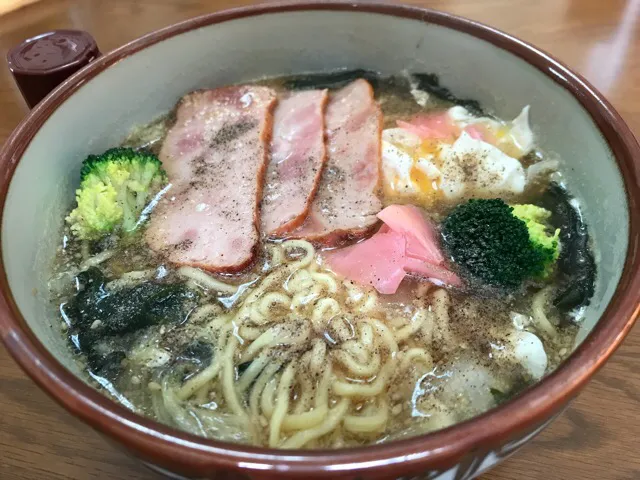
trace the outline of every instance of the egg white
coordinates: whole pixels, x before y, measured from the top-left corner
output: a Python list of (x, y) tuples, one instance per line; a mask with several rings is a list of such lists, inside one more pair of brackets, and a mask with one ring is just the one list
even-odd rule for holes
[(435, 139), (423, 140), (417, 135), (400, 128), (384, 129), (382, 136), (382, 169), (385, 194), (395, 200), (413, 198), (430, 205), (439, 199), (451, 201), (467, 197), (489, 198), (523, 193), (526, 182), (525, 170), (517, 157), (507, 154), (512, 151), (519, 158), (534, 148), (534, 136), (528, 123), (529, 106), (525, 107), (517, 118), (508, 125), (487, 117), (473, 117), (464, 107), (457, 106), (449, 109), (448, 114), (454, 123), (462, 129), (470, 125), (480, 125), (494, 136), (496, 145), (472, 137), (464, 130), (453, 144)]

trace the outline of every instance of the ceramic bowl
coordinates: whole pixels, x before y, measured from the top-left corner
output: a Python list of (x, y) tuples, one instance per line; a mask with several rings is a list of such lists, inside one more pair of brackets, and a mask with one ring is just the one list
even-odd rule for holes
[[(0, 332), (5, 345), (25, 371), (66, 409), (157, 470), (177, 478), (249, 478), (253, 479), (326, 478), (470, 479), (520, 448), (558, 415), (620, 344), (638, 315), (640, 290), (640, 149), (628, 127), (612, 107), (588, 82), (544, 52), (492, 28), (447, 14), (404, 6), (373, 3), (298, 2), (238, 9), (200, 17), (151, 33), (95, 60), (61, 84), (29, 113), (0, 152), (2, 220), (0, 287), (2, 294)], [(130, 412), (93, 389), (79, 370), (58, 330), (59, 319), (46, 302), (47, 274), (57, 243), (64, 211), (72, 202), (79, 162), (88, 154), (101, 151), (120, 142), (133, 125), (144, 123), (171, 109), (180, 97), (191, 90), (250, 80), (264, 76), (348, 68), (370, 68), (390, 75), (404, 70), (433, 73), (458, 96), (474, 98), (502, 118), (513, 118), (526, 103), (531, 105), (532, 121), (541, 146), (564, 159), (569, 187), (581, 201), (597, 252), (598, 272), (596, 290), (571, 357), (556, 371), (512, 401), (471, 420), (431, 434), (383, 445), (332, 451), (281, 451), (207, 440), (169, 428)]]

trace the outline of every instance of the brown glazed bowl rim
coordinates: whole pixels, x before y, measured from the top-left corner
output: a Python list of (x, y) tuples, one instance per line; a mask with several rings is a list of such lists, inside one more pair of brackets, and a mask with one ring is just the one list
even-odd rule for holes
[(179, 431), (133, 413), (109, 399), (76, 377), (48, 352), (31, 331), (16, 305), (9, 287), (4, 265), (0, 262), (0, 334), (9, 351), (31, 378), (65, 408), (88, 424), (123, 444), (147, 460), (160, 459), (178, 469), (200, 475), (220, 469), (269, 474), (277, 473), (277, 478), (292, 478), (303, 475), (318, 479), (322, 476), (373, 472), (377, 475), (446, 468), (454, 464), (466, 453), (479, 450), (486, 451), (543, 422), (574, 396), (615, 350), (632, 327), (640, 311), (640, 163), (640, 147), (624, 121), (604, 97), (583, 78), (546, 53), (512, 36), (488, 26), (449, 14), (420, 8), (387, 3), (311, 1), (260, 5), (224, 11), (191, 19), (148, 34), (101, 57), (68, 79), (29, 113), (12, 134), (0, 152), (0, 167), (3, 173), (0, 183), (0, 204), (3, 213), (9, 185), (14, 171), (31, 140), (48, 117), (88, 80), (125, 57), (170, 37), (198, 28), (234, 19), (275, 13), (322, 10), (377, 13), (435, 24), (480, 38), (525, 60), (567, 90), (589, 113), (607, 141), (616, 159), (624, 181), (630, 216), (629, 245), (624, 269), (615, 294), (595, 328), (566, 362), (550, 375), (515, 399), (474, 418), (437, 432), (386, 444), (342, 450), (292, 451), (262, 448), (209, 440)]

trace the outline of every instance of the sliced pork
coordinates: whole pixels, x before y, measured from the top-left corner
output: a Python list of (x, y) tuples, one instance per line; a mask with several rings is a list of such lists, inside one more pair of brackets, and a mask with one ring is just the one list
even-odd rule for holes
[(281, 95), (274, 114), (271, 148), (271, 157), (268, 166), (261, 209), (262, 233), (271, 236), (279, 236), (301, 225), (308, 213), (321, 177), (326, 158), (326, 152), (324, 138), (324, 112), (328, 97), (327, 90), (310, 90)]
[(271, 133), (272, 111), (276, 101), (276, 94), (271, 88), (256, 86), (233, 86), (210, 90), (198, 91), (185, 96), (178, 105), (175, 123), (164, 141), (160, 156), (172, 186), (156, 207), (145, 235), (150, 248), (166, 255), (168, 260), (178, 264), (195, 266), (214, 272), (237, 272), (253, 261), (259, 239), (259, 207)]
[(382, 112), (373, 97), (373, 89), (367, 81), (359, 79), (338, 91), (331, 97), (327, 106), (325, 118), (327, 141), (327, 162), (314, 200), (308, 216), (302, 227), (294, 232), (293, 236), (330, 246), (339, 244), (345, 240), (362, 237), (372, 230), (377, 222), (376, 214), (381, 210), (381, 203), (377, 195), (380, 178)]

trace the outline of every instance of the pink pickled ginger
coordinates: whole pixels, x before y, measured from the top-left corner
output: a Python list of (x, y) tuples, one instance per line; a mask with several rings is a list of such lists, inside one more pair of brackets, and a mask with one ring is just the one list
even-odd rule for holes
[(435, 226), (425, 218), (417, 207), (410, 205), (392, 205), (382, 210), (377, 216), (385, 223), (378, 232), (368, 239), (355, 245), (325, 253), (325, 260), (331, 270), (361, 285), (370, 285), (382, 294), (394, 294), (407, 273), (415, 274), (428, 279), (434, 283), (459, 286), (463, 283), (455, 274), (444, 267), (444, 257), (438, 245), (438, 236)]
[(393, 231), (404, 234), (407, 240), (406, 255), (437, 265), (443, 264), (444, 258), (438, 244), (438, 235), (435, 226), (427, 220), (418, 208), (412, 205), (390, 205), (376, 215)]
[(463, 128), (452, 119), (447, 110), (443, 112), (418, 115), (408, 120), (397, 120), (396, 124), (400, 128), (420, 137), (423, 140), (440, 140), (445, 142), (453, 141), (459, 137), (462, 132), (466, 132), (471, 138), (483, 141), (495, 146), (498, 144), (495, 135), (487, 125), (478, 122), (467, 125)]
[(462, 286), (462, 281), (456, 274), (441, 266), (428, 263), (415, 258), (407, 257), (405, 263), (405, 271), (415, 274), (428, 279), (437, 284), (444, 284), (458, 287)]
[(418, 115), (407, 121), (399, 120), (397, 122), (398, 127), (415, 134), (424, 139), (448, 139), (457, 138), (460, 133), (460, 129), (453, 121), (449, 115), (447, 110), (443, 112)]
[(379, 292), (385, 294), (395, 293), (406, 273), (404, 269), (406, 240), (402, 234), (392, 231), (384, 233), (377, 233), (368, 239), (355, 245), (325, 253), (325, 261), (334, 272), (362, 285), (371, 285)]

